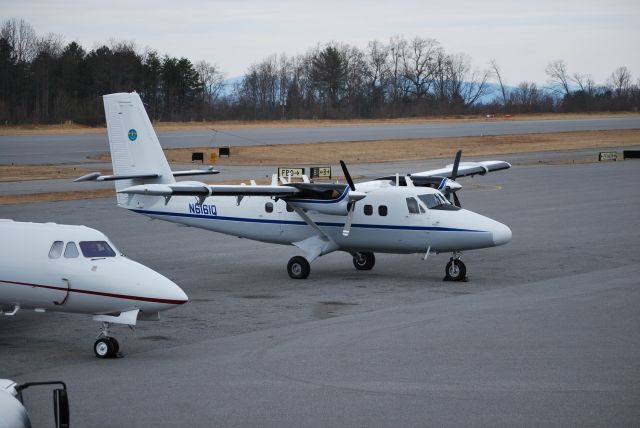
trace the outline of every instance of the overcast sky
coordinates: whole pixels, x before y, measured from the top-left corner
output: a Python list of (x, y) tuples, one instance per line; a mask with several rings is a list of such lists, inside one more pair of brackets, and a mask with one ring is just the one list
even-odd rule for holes
[(545, 67), (551, 60), (564, 59), (570, 72), (590, 73), (597, 83), (603, 83), (615, 68), (624, 64), (631, 69), (635, 81), (640, 75), (640, 0), (528, 0), (463, 0), (451, 1), (411, 0), (364, 1), (336, 0), (311, 1), (293, 0), (230, 0), (214, 1), (192, 0), (112, 0), (108, 1), (66, 0), (0, 0), (0, 19), (21, 18), (30, 23), (39, 35), (51, 32), (62, 35), (66, 42), (77, 41), (89, 50), (110, 39), (133, 40), (141, 51), (147, 46), (172, 56), (185, 56), (194, 62), (203, 59), (219, 66), (228, 78), (242, 75), (250, 65), (274, 53), (301, 54), (320, 43), (338, 41), (364, 48), (370, 40), (386, 41), (396, 33), (411, 38), (416, 36), (434, 38), (450, 53), (463, 52), (471, 56), (474, 66), (484, 69), (492, 58), (496, 59), (508, 84), (516, 84), (524, 80), (546, 83)]

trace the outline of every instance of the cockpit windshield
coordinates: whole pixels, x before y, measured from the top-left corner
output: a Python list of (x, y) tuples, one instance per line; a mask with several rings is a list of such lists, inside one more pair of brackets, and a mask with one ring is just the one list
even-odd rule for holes
[(103, 241), (83, 241), (79, 243), (79, 244), (81, 250), (84, 257), (89, 258), (115, 257), (117, 255), (107, 242)]
[(441, 193), (437, 192), (438, 193), (426, 194), (418, 195), (418, 197), (429, 209), (444, 210), (458, 210), (459, 208), (447, 200)]

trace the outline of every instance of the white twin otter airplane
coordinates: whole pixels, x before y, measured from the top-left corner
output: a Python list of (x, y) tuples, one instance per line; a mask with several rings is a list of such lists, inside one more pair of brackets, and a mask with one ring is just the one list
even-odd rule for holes
[[(356, 270), (371, 270), (375, 263), (374, 253), (425, 253), (425, 260), (429, 254), (448, 252), (452, 255), (445, 269), (446, 279), (465, 280), (466, 268), (460, 259), (461, 251), (492, 247), (511, 241), (511, 231), (506, 225), (462, 208), (455, 192), (462, 188), (455, 178), (511, 168), (509, 163), (501, 161), (461, 162), (459, 151), (454, 164), (441, 169), (401, 176), (386, 177), (362, 183), (353, 183), (345, 164), (340, 161), (348, 184), (314, 183), (305, 178), (302, 183), (274, 176), (270, 185), (212, 185), (195, 181), (176, 182), (174, 176), (193, 175), (194, 171), (172, 172), (138, 94), (134, 92), (112, 94), (103, 96), (114, 175), (104, 176), (97, 172), (80, 177), (77, 181), (115, 181), (118, 206), (150, 217), (250, 239), (277, 244), (295, 245), (303, 254), (290, 259), (286, 270), (292, 279), (304, 279), (310, 274), (310, 265), (317, 257), (336, 251), (351, 253)], [(218, 173), (213, 170), (204, 170), (201, 174)]]

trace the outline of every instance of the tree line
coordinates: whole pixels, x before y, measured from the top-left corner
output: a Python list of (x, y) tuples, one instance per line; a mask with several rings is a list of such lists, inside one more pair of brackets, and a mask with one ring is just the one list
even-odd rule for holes
[(9, 19), (0, 24), (0, 121), (4, 124), (73, 122), (94, 125), (105, 122), (100, 96), (109, 93), (135, 90), (140, 94), (152, 119), (164, 121), (193, 121), (227, 119), (385, 118), (411, 116), (572, 111), (637, 110), (640, 103), (640, 80), (634, 83), (630, 70), (624, 66), (616, 68), (606, 83), (597, 85), (589, 75), (569, 71), (563, 60), (552, 61), (547, 67), (548, 85), (540, 86), (533, 82), (522, 82), (515, 86), (507, 85), (495, 60), (485, 69), (474, 68), (469, 55), (447, 53), (437, 40), (428, 38), (394, 36), (388, 42), (372, 41), (363, 49), (348, 44), (335, 42), (316, 46), (300, 56), (271, 55), (251, 65), (243, 77), (232, 83), (226, 82), (224, 73), (216, 66), (204, 61), (193, 63), (189, 59), (162, 55), (152, 49), (139, 50), (133, 42), (111, 41), (88, 51), (76, 42), (64, 43), (61, 36), (54, 34), (40, 35), (24, 20)]

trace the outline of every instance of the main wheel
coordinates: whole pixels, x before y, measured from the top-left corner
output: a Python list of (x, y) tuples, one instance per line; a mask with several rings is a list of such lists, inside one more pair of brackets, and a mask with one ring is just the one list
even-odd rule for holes
[(463, 281), (466, 276), (466, 267), (464, 263), (460, 260), (452, 260), (447, 263), (445, 271), (446, 275), (445, 279), (455, 281)]
[(305, 279), (309, 276), (310, 270), (310, 265), (308, 261), (303, 257), (299, 256), (295, 256), (290, 259), (287, 266), (287, 271), (289, 275), (292, 279)]
[(112, 342), (109, 337), (105, 337), (97, 340), (94, 344), (94, 351), (95, 355), (99, 358), (111, 358), (114, 354), (114, 346)]
[(370, 270), (374, 267), (375, 263), (375, 258), (374, 253), (370, 252), (359, 252), (354, 255), (353, 260), (354, 267), (358, 270)]

